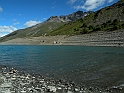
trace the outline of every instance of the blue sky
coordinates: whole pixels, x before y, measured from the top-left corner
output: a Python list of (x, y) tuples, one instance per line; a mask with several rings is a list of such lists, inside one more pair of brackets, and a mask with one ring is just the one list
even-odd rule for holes
[(0, 37), (12, 32), (16, 30), (21, 29), (35, 25), (44, 21), (50, 17), (51, 16), (57, 16), (70, 14), (77, 11), (78, 10), (85, 11), (83, 12), (90, 11), (96, 11), (103, 7), (111, 5), (119, 0), (0, 0)]

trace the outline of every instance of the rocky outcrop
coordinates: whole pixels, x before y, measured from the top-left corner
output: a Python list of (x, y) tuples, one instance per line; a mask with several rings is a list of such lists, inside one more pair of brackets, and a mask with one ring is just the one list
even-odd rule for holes
[(90, 13), (92, 12), (88, 12), (78, 11), (76, 12), (75, 12), (71, 14), (67, 15), (56, 16), (52, 16), (46, 21), (53, 22), (68, 22), (76, 20), (82, 18), (86, 16)]

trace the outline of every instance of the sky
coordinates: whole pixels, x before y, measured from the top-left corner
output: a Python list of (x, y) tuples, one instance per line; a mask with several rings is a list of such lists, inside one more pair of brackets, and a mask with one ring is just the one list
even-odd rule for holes
[(82, 11), (86, 12), (87, 11), (96, 11), (107, 6), (111, 5), (119, 0), (0, 0), (0, 37), (4, 36), (12, 32), (17, 30), (22, 29), (29, 27), (30, 27), (39, 23), (43, 22), (49, 18), (51, 16), (55, 16), (66, 15), (70, 14), (79, 10)]

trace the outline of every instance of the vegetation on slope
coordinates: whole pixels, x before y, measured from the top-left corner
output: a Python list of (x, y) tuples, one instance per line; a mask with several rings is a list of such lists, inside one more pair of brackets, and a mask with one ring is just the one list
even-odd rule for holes
[(96, 26), (92, 25), (87, 25), (84, 21), (83, 19), (79, 19), (81, 20), (77, 20), (77, 21), (66, 24), (55, 30), (47, 34), (48, 35), (77, 35), (89, 33), (97, 31), (112, 31), (120, 29), (124, 29), (124, 23), (117, 19), (113, 20), (114, 21), (110, 20), (105, 23), (103, 23), (99, 25), (94, 25)]
[(124, 0), (120, 0), (118, 3), (114, 4), (113, 5), (102, 9), (90, 14), (90, 15), (87, 16), (82, 19), (78, 20), (74, 22), (71, 22), (62, 26), (59, 28), (47, 34), (48, 35), (75, 35), (84, 34), (96, 31), (111, 31), (120, 29), (124, 29)]
[(44, 35), (44, 34), (49, 32), (63, 25), (64, 24), (66, 23), (60, 22), (45, 22), (40, 24), (39, 24), (35, 26), (28, 28), (15, 31), (1, 38), (0, 37), (0, 42), (2, 42), (13, 39), (18, 38), (25, 38), (32, 37), (36, 37)]
[(88, 15), (81, 19), (79, 19), (75, 21), (67, 23), (61, 22), (45, 22), (29, 28), (24, 29), (17, 31), (16, 31), (5, 36), (1, 38), (0, 37), (0, 42), (2, 42), (13, 39), (18, 38), (36, 37), (42, 36), (43, 35), (47, 33), (47, 35), (77, 35), (89, 33), (96, 31), (111, 31), (120, 29), (124, 29), (124, 0), (120, 0), (119, 2), (105, 8), (99, 10)]
[(90, 13), (91, 12), (86, 12), (79, 11), (75, 12), (71, 14), (63, 16), (51, 16), (49, 19), (42, 23), (29, 28), (24, 29), (16, 31), (5, 36), (1, 38), (0, 37), (0, 42), (2, 42), (13, 39), (18, 38), (22, 38), (33, 37), (37, 37), (41, 36), (46, 35), (46, 33), (50, 32), (55, 29), (59, 27), (68, 22), (76, 20), (81, 18), (85, 16), (85, 15)]

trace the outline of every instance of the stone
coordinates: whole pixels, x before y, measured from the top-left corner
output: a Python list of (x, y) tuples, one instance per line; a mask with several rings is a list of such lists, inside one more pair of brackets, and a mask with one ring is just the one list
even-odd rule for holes
[(56, 92), (57, 90), (55, 86), (48, 86), (47, 90), (49, 91), (47, 92)]
[(77, 88), (75, 88), (74, 91), (77, 92), (80, 90)]
[(16, 80), (16, 78), (11, 78), (11, 80)]
[(19, 91), (22, 93), (26, 93), (26, 91)]
[(68, 91), (67, 93), (74, 93), (72, 91)]
[(0, 88), (1, 87), (2, 88), (11, 88), (12, 86), (12, 84), (10, 83), (4, 82), (6, 83), (1, 84)]
[(10, 89), (7, 90), (3, 91), (0, 92), (1, 93), (11, 93)]
[(58, 91), (59, 90), (63, 89), (61, 87), (57, 87)]

